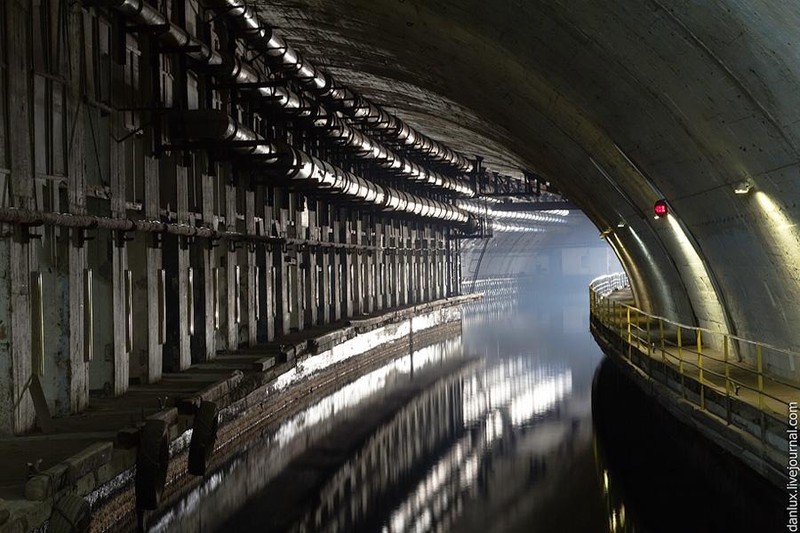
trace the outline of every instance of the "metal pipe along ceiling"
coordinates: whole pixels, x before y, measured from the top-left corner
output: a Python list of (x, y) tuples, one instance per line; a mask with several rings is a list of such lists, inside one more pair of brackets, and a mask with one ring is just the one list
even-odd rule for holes
[(470, 172), (473, 168), (472, 163), (466, 158), (443, 144), (419, 132), (403, 121), (335, 80), (331, 75), (323, 72), (301, 56), (295, 49), (282, 38), (274, 33), (273, 28), (263, 22), (258, 16), (257, 12), (243, 0), (205, 0), (206, 5), (237, 21), (245, 36), (269, 58), (276, 62), (309, 90), (314, 92), (351, 118), (369, 127), (391, 135), (397, 139), (407, 150), (414, 151), (437, 162), (448, 165), (462, 172)]
[(566, 223), (568, 219), (564, 218), (569, 214), (569, 210), (556, 210), (551, 213), (545, 212), (530, 212), (494, 210), (477, 202), (468, 200), (459, 200), (457, 203), (458, 207), (468, 212), (485, 216), (494, 220), (503, 221), (514, 221), (543, 224), (560, 223)]
[[(339, 145), (349, 148), (358, 158), (375, 160), (379, 167), (418, 182), (469, 197), (476, 195), (465, 181), (438, 174), (408, 160), (359, 131), (351, 127), (334, 114), (329, 112), (317, 103), (284, 87), (264, 86), (257, 89), (258, 93), (265, 97), (266, 102), (279, 107), (295, 117), (308, 119), (311, 125)], [(212, 49), (182, 29), (170, 23), (163, 14), (142, 0), (116, 0), (114, 7), (123, 14), (141, 24), (168, 28), (158, 36), (163, 40), (174, 47), (187, 47), (187, 55), (197, 61), (216, 67), (221, 74), (240, 84), (253, 84), (262, 81), (260, 76), (254, 69), (235, 58), (227, 57)]]
[[(374, 160), (382, 169), (402, 175), (414, 181), (472, 198), (475, 194), (470, 185), (462, 180), (448, 177), (427, 169), (403, 157), (356, 129), (351, 127), (340, 118), (309, 98), (297, 94), (285, 87), (265, 86), (257, 89), (267, 102), (280, 107), (288, 113), (300, 118), (307, 119), (313, 127), (338, 144), (349, 148), (360, 158)], [(231, 76), (238, 83), (251, 84), (260, 82), (260, 76), (250, 67), (237, 61)]]
[[(223, 111), (213, 110), (194, 110), (179, 113), (174, 116), (173, 133), (185, 140), (229, 143), (228, 148), (243, 154), (256, 157), (280, 178), (298, 182), (298, 186), (311, 187), (336, 195), (342, 195), (353, 201), (371, 204), (384, 211), (396, 212), (460, 224), (475, 224), (470, 214), (454, 206), (374, 183), (321, 160), (285, 143), (270, 143), (249, 128), (237, 123)], [(258, 143), (256, 151), (252, 146), (241, 146), (241, 142)]]

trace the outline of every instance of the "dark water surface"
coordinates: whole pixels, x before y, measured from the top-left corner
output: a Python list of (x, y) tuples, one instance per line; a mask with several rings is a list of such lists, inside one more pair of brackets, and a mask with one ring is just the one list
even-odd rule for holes
[[(697, 478), (701, 475), (679, 459), (665, 460), (670, 442), (658, 443), (658, 428), (646, 427), (647, 414), (633, 408), (626, 418), (615, 415), (625, 408), (619, 402), (638, 402), (637, 398), (623, 395), (614, 378), (607, 376), (600, 392), (612, 400), (597, 402), (593, 419), (592, 378), (604, 357), (588, 332), (588, 301), (582, 290), (569, 297), (529, 293), (516, 299), (485, 302), (465, 311), (462, 335), (424, 348), (357, 380), (270, 432), (240, 454), (157, 522), (155, 529), (181, 531), (357, 531), (574, 532), (771, 531), (772, 524), (758, 513), (774, 516), (774, 491), (745, 475), (734, 477), (745, 486), (735, 497)], [(737, 499), (761, 504), (753, 519), (716, 520), (698, 517), (705, 509), (718, 515), (733, 505), (746, 508)]]
[[(608, 530), (608, 520), (593, 444), (591, 388), (594, 372), (602, 358), (602, 353), (588, 333), (588, 306), (582, 294), (569, 297), (550, 298), (539, 293), (521, 297), (519, 302), (489, 305), (489, 313), (479, 307), (465, 317), (464, 340), (465, 352), (483, 354), (487, 361), (487, 375), (499, 368), (514, 366), (510, 402), (495, 392), (508, 386), (507, 382), (489, 388), (487, 396), (494, 399), (487, 415), (490, 419), (494, 413), (511, 413), (510, 422), (498, 442), (486, 447), (482, 467), (484, 474), (476, 485), (452, 529), (458, 531), (528, 531), (557, 532), (582, 531), (603, 532)], [(556, 383), (540, 376), (560, 376)], [(515, 416), (521, 410), (524, 416)]]

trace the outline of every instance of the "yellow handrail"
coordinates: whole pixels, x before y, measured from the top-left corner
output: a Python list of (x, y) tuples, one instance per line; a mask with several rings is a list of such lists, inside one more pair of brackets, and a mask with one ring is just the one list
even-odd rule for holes
[[(790, 356), (797, 357), (800, 362), (800, 353), (788, 349), (775, 346), (762, 341), (755, 341), (729, 333), (725, 333), (729, 338), (736, 341), (749, 344), (754, 346), (759, 345), (764, 349)], [(706, 328), (702, 328), (697, 326), (684, 324), (659, 315), (644, 312), (640, 310), (640, 312), (653, 319), (659, 319), (664, 321), (669, 324), (687, 329), (691, 329), (704, 332), (712, 335), (721, 333)], [(639, 309), (634, 306), (619, 302), (615, 302), (621, 305), (635, 310)], [(611, 300), (601, 295), (596, 296), (601, 300)]]
[[(611, 282), (601, 278), (590, 285), (590, 312), (592, 317), (624, 340), (628, 346), (626, 358), (632, 362), (631, 354), (633, 350), (661, 362), (663, 379), (667, 379), (667, 368), (671, 367), (678, 372), (683, 396), (697, 404), (702, 410), (708, 411), (708, 391), (726, 397), (727, 423), (733, 423), (730, 400), (734, 398), (755, 408), (761, 413), (761, 441), (766, 442), (766, 416), (786, 424), (786, 409), (781, 413), (774, 407), (782, 405), (788, 407), (789, 403), (800, 398), (800, 383), (785, 380), (765, 371), (764, 351), (800, 359), (800, 354), (787, 349), (725, 333), (680, 323), (645, 311), (623, 302), (612, 296), (614, 290), (620, 289), (619, 283), (627, 283), (627, 278), (615, 278)], [(732, 341), (755, 348), (755, 359), (752, 363), (730, 360)], [(665, 324), (675, 327), (675, 343), (669, 341), (665, 331)], [(651, 365), (640, 362), (636, 365), (652, 379)], [(684, 332), (695, 332), (695, 343), (684, 338)], [(713, 342), (715, 336), (722, 336), (721, 344)], [(602, 293), (595, 289), (596, 282), (602, 286)], [(651, 321), (657, 321), (657, 328), (651, 327)], [(687, 390), (687, 382), (696, 384)], [(692, 353), (688, 359), (683, 352)]]

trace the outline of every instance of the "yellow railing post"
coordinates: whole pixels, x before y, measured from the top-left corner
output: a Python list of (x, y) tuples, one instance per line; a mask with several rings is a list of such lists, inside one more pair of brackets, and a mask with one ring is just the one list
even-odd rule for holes
[[(688, 399), (686, 381), (687, 376), (698, 381), (699, 389), (699, 406), (704, 410), (709, 410), (706, 404), (705, 377), (706, 369), (712, 373), (708, 384), (713, 387), (717, 383), (716, 358), (711, 350), (711, 367), (706, 367), (704, 348), (704, 337), (713, 333), (706, 330), (706, 336), (700, 326), (686, 326), (648, 313), (638, 308), (605, 296), (597, 290), (597, 286), (590, 286), (589, 303), (592, 320), (603, 321), (604, 331), (612, 333), (612, 339), (606, 338), (606, 342), (624, 359), (621, 343), (613, 341), (613, 331), (622, 339), (627, 340), (629, 362), (633, 364), (633, 347), (639, 350), (639, 357), (645, 353), (641, 348), (641, 343), (647, 343), (647, 357), (657, 359), (656, 337), (660, 343), (661, 359), (664, 366), (664, 381), (668, 382), (667, 366), (672, 367), (672, 358), (677, 356), (682, 396)], [(784, 390), (766, 393), (765, 370), (764, 347), (793, 357), (799, 354), (790, 351), (723, 334), (723, 374), (725, 383), (726, 415), (728, 425), (736, 425), (757, 436), (753, 430), (742, 426), (732, 416), (732, 406), (735, 395), (737, 402), (741, 401), (758, 408), (760, 417), (761, 442), (767, 444), (767, 418), (775, 415), (766, 408), (772, 406), (770, 399), (786, 404)], [(694, 328), (696, 339), (685, 346), (689, 352), (697, 354), (697, 379), (691, 368), (686, 373), (684, 362), (692, 364), (689, 358), (684, 361), (683, 327), (689, 332)], [(756, 346), (756, 365), (749, 360), (741, 365), (730, 362), (731, 354), (742, 364), (741, 347), (740, 343)], [(639, 368), (652, 378), (653, 364), (652, 360), (645, 366), (637, 362)], [(676, 344), (666, 336), (671, 335), (672, 327), (676, 327)], [(667, 356), (667, 342), (671, 348), (677, 345), (677, 354), (671, 351), (669, 360)], [(753, 371), (755, 365), (756, 381), (755, 388), (749, 378)], [(756, 390), (758, 403), (752, 401), (749, 390)], [(783, 383), (797, 392), (800, 387)], [(747, 389), (740, 397), (740, 385)], [(637, 342), (632, 342), (635, 333)], [(605, 283), (603, 291), (609, 287)], [(643, 327), (640, 320), (646, 321)], [(657, 325), (651, 322), (657, 320)]]
[(631, 308), (628, 306), (626, 306), (626, 310), (627, 332), (627, 339), (628, 345), (632, 345), (632, 341), (631, 320)]
[(702, 331), (698, 326), (697, 331), (697, 348), (698, 354), (702, 354)]
[(759, 409), (763, 411), (764, 407), (763, 392), (763, 369), (762, 352), (762, 348), (760, 344), (756, 344), (757, 366), (757, 374), (758, 396), (758, 403)]
[(730, 404), (730, 368), (728, 363), (729, 355), (729, 339), (728, 335), (724, 335), (723, 352), (725, 381), (726, 399), (726, 412), (728, 425), (731, 421)]
[(704, 387), (703, 361), (702, 356), (702, 333), (699, 327), (696, 331), (697, 331), (696, 335), (698, 358), (697, 357), (698, 364), (700, 391), (700, 406), (703, 410), (705, 408)]
[(685, 386), (684, 370), (683, 366), (682, 345), (682, 330), (680, 324), (677, 327), (677, 341), (679, 364), (679, 371), (681, 378), (681, 384), (682, 394), (685, 398), (686, 395)]
[(730, 394), (730, 378), (729, 355), (729, 340), (728, 335), (724, 335), (723, 351), (724, 367), (725, 382), (726, 394), (728, 397)]

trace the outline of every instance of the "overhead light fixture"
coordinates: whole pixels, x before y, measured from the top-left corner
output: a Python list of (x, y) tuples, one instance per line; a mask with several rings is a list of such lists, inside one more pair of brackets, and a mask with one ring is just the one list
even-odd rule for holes
[(741, 182), (737, 183), (734, 189), (734, 193), (738, 195), (744, 195), (748, 194), (755, 184), (749, 178)]
[(620, 220), (617, 224), (617, 228), (625, 228), (627, 225), (625, 221), (624, 220)]
[(667, 215), (669, 211), (667, 203), (665, 199), (660, 199), (655, 202), (654, 207), (654, 218), (659, 220), (659, 218)]

